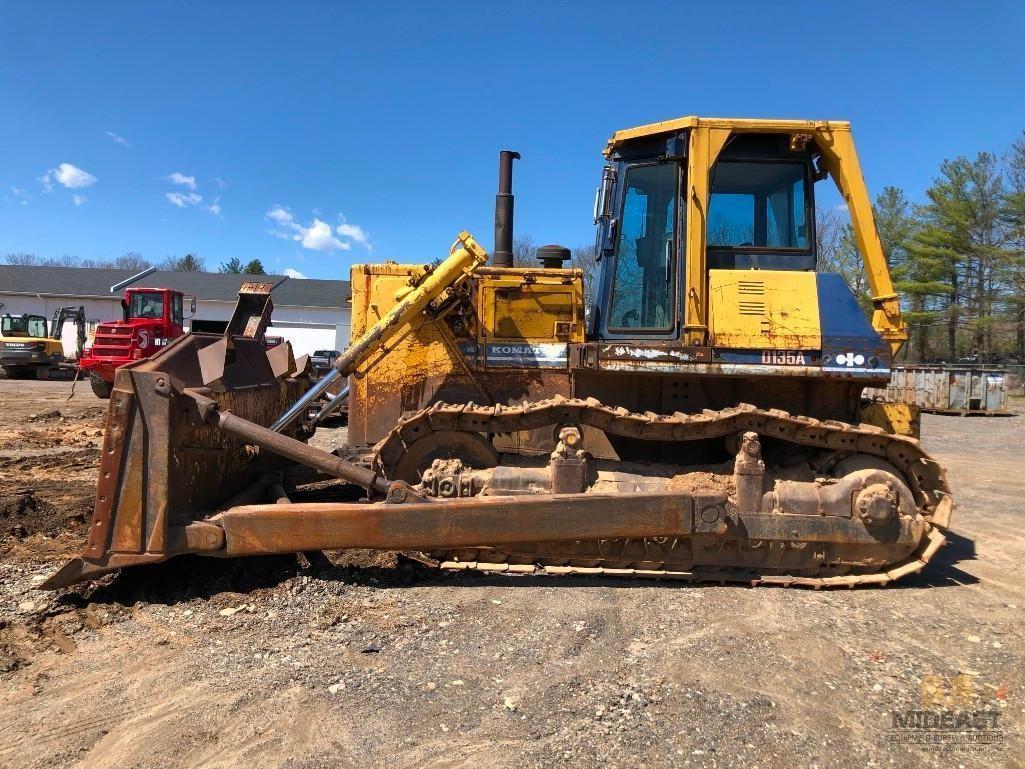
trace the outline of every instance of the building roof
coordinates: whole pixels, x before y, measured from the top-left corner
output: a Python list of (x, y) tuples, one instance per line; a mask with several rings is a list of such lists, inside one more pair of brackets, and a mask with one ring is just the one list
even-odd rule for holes
[[(245, 281), (280, 283), (273, 291), (272, 298), (276, 306), (329, 307), (346, 307), (350, 294), (349, 282), (339, 280), (293, 279), (278, 275), (250, 275), (203, 272), (183, 272), (157, 271), (133, 283), (130, 287), (175, 289), (200, 300), (217, 301), (235, 301), (239, 287)], [(131, 277), (137, 272), (132, 270), (62, 267), (0, 265), (0, 294), (15, 294), (91, 298), (117, 298), (123, 295), (123, 290), (115, 294), (110, 294), (109, 287)]]

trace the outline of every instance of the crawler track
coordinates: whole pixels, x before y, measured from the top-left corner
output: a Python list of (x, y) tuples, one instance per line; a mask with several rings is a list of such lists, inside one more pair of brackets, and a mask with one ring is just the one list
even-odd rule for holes
[[(690, 544), (679, 540), (603, 541), (477, 549), (435, 554), (446, 568), (508, 572), (592, 575), (676, 579), (687, 581), (809, 586), (815, 588), (885, 584), (923, 569), (945, 541), (944, 533), (954, 505), (942, 468), (926, 454), (917, 440), (890, 434), (874, 426), (813, 419), (747, 405), (696, 414), (641, 414), (605, 405), (596, 400), (559, 398), (516, 406), (436, 405), (404, 418), (375, 448), (376, 461), (386, 474), (413, 444), (445, 430), (497, 434), (568, 424), (594, 427), (611, 435), (655, 441), (676, 442), (721, 438), (746, 431), (828, 453), (865, 454), (888, 461), (901, 472), (916, 498), (919, 514), (930, 524), (913, 554), (899, 562), (867, 568), (834, 560), (811, 568), (789, 569), (774, 565), (771, 548), (764, 550), (765, 564), (695, 566)], [(760, 543), (741, 542), (748, 562)], [(801, 549), (808, 544), (796, 540), (787, 546)]]

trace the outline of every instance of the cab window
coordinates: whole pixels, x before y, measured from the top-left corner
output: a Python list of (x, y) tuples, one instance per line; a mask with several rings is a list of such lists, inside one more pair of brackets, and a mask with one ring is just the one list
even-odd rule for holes
[(163, 295), (159, 292), (143, 292), (132, 293), (129, 309), (129, 318), (136, 318), (159, 319), (163, 317)]
[(609, 330), (668, 330), (674, 325), (672, 249), (676, 206), (677, 167), (673, 162), (655, 165), (632, 166), (627, 170), (615, 252), (615, 267), (608, 323)]
[(179, 294), (175, 294), (171, 296), (172, 317), (172, 323), (178, 326), (183, 326), (183, 297)]
[(48, 336), (46, 319), (40, 316), (17, 316), (5, 315), (0, 323), (0, 333), (5, 336), (14, 337), (27, 337), (44, 338)]
[(753, 249), (808, 251), (810, 247), (809, 237), (806, 168), (802, 163), (776, 162), (745, 162), (724, 160), (717, 163), (714, 168), (708, 218), (708, 247), (712, 249), (748, 250)]

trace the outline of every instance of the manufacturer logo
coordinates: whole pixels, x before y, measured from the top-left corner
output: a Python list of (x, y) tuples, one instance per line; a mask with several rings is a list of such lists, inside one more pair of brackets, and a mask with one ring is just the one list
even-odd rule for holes
[(145, 348), (149, 346), (150, 340), (149, 332), (144, 329), (138, 332), (139, 342), (140, 348)]
[(837, 365), (851, 367), (859, 366), (860, 367), (864, 365), (866, 360), (864, 355), (851, 352), (840, 353), (835, 356), (835, 361)]
[(568, 349), (566, 344), (549, 344), (492, 344), (486, 345), (485, 352), (487, 365), (496, 367), (553, 368), (560, 368), (566, 366), (568, 361)]

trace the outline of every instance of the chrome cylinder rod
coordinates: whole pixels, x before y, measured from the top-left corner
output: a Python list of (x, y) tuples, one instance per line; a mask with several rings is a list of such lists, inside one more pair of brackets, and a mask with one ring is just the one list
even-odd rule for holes
[(310, 421), (313, 426), (318, 425), (333, 413), (347, 400), (349, 393), (349, 387), (345, 386), (338, 394), (332, 396), (328, 393), (324, 394), (330, 399)]
[(272, 424), (270, 429), (275, 432), (279, 432), (291, 423), (296, 417), (302, 413), (328, 389), (342, 374), (337, 369), (333, 368), (302, 396), (280, 417)]

